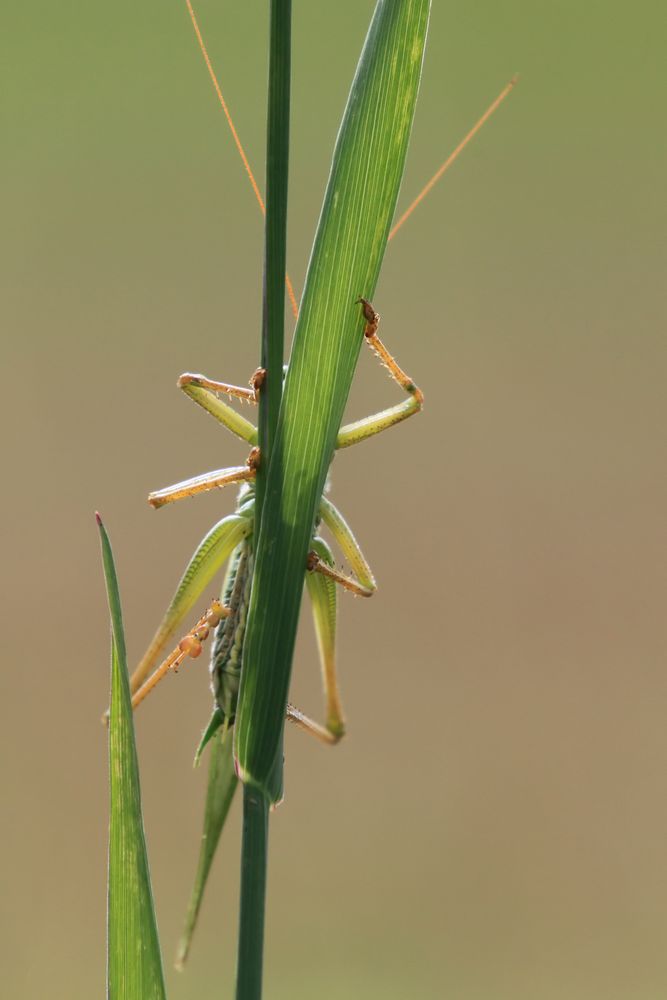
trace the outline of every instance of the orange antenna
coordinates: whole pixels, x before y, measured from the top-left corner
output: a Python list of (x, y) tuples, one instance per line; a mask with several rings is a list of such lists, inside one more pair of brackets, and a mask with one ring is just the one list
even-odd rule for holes
[[(220, 104), (224, 113), (237, 149), (261, 211), (265, 216), (265, 204), (244, 149), (237, 132), (207, 51), (199, 26), (191, 1), (186, 0), (187, 7), (201, 52)], [(298, 315), (298, 305), (292, 284), (288, 274), (286, 276), (286, 286), (293, 314), (296, 319)]]
[(461, 141), (417, 196), (391, 229), (388, 240), (391, 240), (420, 203), (427, 195), (472, 139), (510, 93), (518, 80), (519, 76), (515, 75), (491, 104), (473, 127)]

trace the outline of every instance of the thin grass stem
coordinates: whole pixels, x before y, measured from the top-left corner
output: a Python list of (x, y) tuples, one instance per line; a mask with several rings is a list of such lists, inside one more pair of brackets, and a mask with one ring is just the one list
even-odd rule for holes
[[(259, 398), (259, 436), (260, 460), (256, 479), (255, 538), (259, 534), (267, 471), (271, 460), (280, 460), (272, 453), (282, 393), (282, 370), (284, 351), (284, 327), (289, 141), (291, 37), (291, 0), (271, 0), (270, 44), (267, 131), (267, 171), (264, 276), (261, 350), (261, 365), (266, 371)], [(244, 793), (237, 983), (236, 1000), (260, 1000), (262, 988), (263, 947), (268, 849), (268, 822), (269, 800), (262, 791), (245, 786)], [(276, 780), (280, 785), (282, 778), (280, 763)]]
[(236, 1000), (260, 1000), (262, 992), (263, 946), (266, 885), (268, 842), (268, 800), (261, 792), (249, 786), (244, 786), (241, 874), (241, 893)]

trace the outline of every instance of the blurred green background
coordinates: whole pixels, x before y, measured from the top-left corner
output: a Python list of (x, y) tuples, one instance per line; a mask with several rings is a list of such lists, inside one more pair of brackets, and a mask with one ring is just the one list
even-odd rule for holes
[[(665, 670), (665, 456), (664, 221), (664, 12), (662, 3), (486, 3), (435, 3), (423, 84), (401, 204), (405, 205), (515, 71), (521, 84), (390, 247), (376, 298), (385, 339), (427, 395), (425, 414), (335, 460), (332, 494), (353, 525), (377, 574), (381, 590), (372, 602), (341, 599), (340, 658), (350, 737), (333, 752), (290, 730), (287, 737), (287, 799), (272, 820), (266, 999), (455, 997), (467, 1000), (648, 1000), (667, 995), (667, 678)], [(100, 508), (115, 544), (132, 660), (143, 650), (190, 552), (207, 527), (234, 503), (233, 490), (154, 514), (144, 502), (148, 491), (199, 471), (243, 461), (245, 449), (178, 394), (174, 380), (185, 369), (244, 383), (258, 361), (263, 226), (202, 64), (183, 2), (35, 2), (4, 7), (1, 19), (3, 408), (4, 476), (2, 735), (2, 994), (14, 998), (89, 998), (103, 994), (107, 793), (105, 734), (99, 724), (108, 686), (108, 624), (93, 511)], [(171, 999), (232, 996), (239, 842), (238, 809), (225, 836), (187, 973), (170, 971), (198, 849), (205, 772), (192, 773), (192, 755), (211, 700), (204, 668), (197, 664), (165, 683), (137, 718), (147, 834)], [(295, 5), (290, 271), (300, 289), (338, 122), (372, 7), (370, 0)], [(248, 153), (262, 176), (267, 5), (198, 0), (203, 31)], [(400, 398), (376, 364), (362, 354), (348, 413), (359, 416)], [(305, 616), (295, 669), (294, 701), (321, 713), (314, 640)]]

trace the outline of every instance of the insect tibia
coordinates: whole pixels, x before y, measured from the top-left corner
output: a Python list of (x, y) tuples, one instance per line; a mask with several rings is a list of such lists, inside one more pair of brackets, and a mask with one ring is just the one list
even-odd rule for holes
[(322, 559), (316, 551), (312, 550), (308, 553), (306, 567), (307, 571), (312, 573), (314, 572), (322, 574), (340, 585), (346, 590), (358, 596), (371, 597), (375, 592), (375, 588), (367, 586), (356, 579), (339, 572)]
[(340, 719), (328, 720), (325, 727), (309, 717), (293, 705), (288, 702), (285, 719), (316, 738), (321, 742), (331, 746), (338, 744), (345, 734), (344, 722)]
[(257, 369), (249, 381), (250, 388), (235, 385), (211, 379), (202, 374), (188, 373), (183, 373), (177, 381), (177, 387), (185, 391), (193, 388), (206, 389), (216, 393), (223, 393), (229, 396), (235, 397), (243, 401), (253, 403), (257, 403), (257, 392), (263, 381), (262, 373), (264, 369)]
[(192, 629), (180, 640), (178, 644), (135, 693), (132, 698), (132, 709), (136, 708), (170, 670), (176, 672), (186, 658), (196, 659), (201, 653), (203, 644), (209, 636), (211, 629), (216, 629), (220, 622), (230, 614), (230, 609), (226, 607), (218, 600), (214, 600)]
[(369, 346), (392, 377), (402, 389), (411, 395), (413, 400), (411, 405), (413, 410), (422, 408), (424, 399), (423, 393), (406, 373), (400, 367), (393, 356), (380, 339), (377, 333), (380, 321), (380, 317), (369, 301), (361, 297), (357, 300), (357, 304), (361, 304), (366, 325), (364, 331), (364, 337)]

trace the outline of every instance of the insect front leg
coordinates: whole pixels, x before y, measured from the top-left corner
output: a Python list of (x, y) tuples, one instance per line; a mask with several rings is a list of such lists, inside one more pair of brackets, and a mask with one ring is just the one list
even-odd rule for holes
[(257, 368), (250, 381), (250, 389), (212, 380), (202, 375), (187, 373), (180, 376), (177, 384), (190, 398), (236, 435), (251, 444), (257, 444), (257, 430), (252, 423), (239, 414), (216, 394), (223, 393), (256, 404), (260, 389), (266, 377), (265, 369)]
[(401, 403), (362, 419), (343, 426), (339, 431), (336, 444), (337, 449), (348, 447), (364, 440), (408, 418), (422, 409), (424, 400), (423, 394), (410, 377), (403, 371), (377, 335), (380, 318), (369, 301), (361, 297), (358, 302), (362, 307), (365, 320), (364, 339), (397, 384), (408, 394), (408, 398)]

